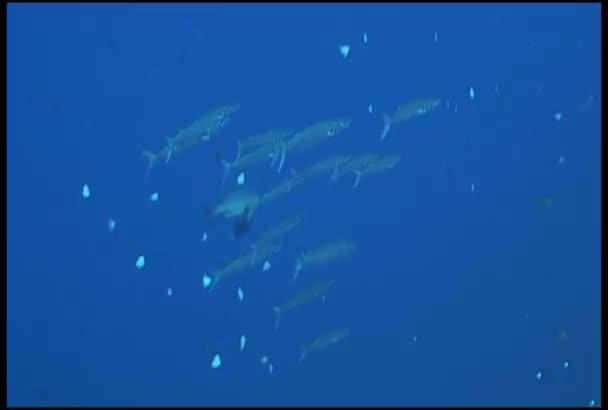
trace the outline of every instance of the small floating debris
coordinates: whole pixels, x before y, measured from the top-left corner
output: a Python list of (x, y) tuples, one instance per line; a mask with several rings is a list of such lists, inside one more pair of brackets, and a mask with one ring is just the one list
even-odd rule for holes
[(274, 369), (273, 365), (274, 364), (270, 363), (269, 362), (268, 367), (269, 374), (272, 374)]
[(563, 113), (561, 112), (557, 112), (554, 114), (554, 118), (556, 121), (560, 121), (562, 118), (563, 117)]
[(204, 274), (203, 277), (202, 283), (204, 288), (208, 288), (211, 284), (212, 283), (212, 279), (210, 275)]
[(438, 32), (435, 31), (434, 34), (434, 43), (437, 44), (438, 42)]
[(475, 191), (475, 185), (473, 182), (471, 185), (471, 192), (474, 193)]
[(569, 362), (567, 361), (566, 360), (563, 364), (564, 369), (570, 368), (569, 367)]
[(590, 400), (589, 405), (591, 407), (595, 407), (596, 405), (596, 404), (595, 400), (591, 399), (593, 400)]
[(204, 232), (201, 239), (203, 242), (207, 241), (208, 237), (207, 232)]
[(84, 184), (82, 188), (82, 197), (85, 199), (89, 198), (91, 193), (90, 194), (90, 189), (88, 185), (86, 184)]
[(418, 338), (416, 334), (413, 338), (413, 341), (416, 342), (417, 342)]
[(350, 50), (350, 46), (348, 45), (340, 45), (339, 48), (341, 55), (342, 53), (343, 58), (347, 58), (349, 54)]
[(113, 218), (109, 218), (107, 222), (107, 224), (109, 232), (113, 232), (115, 228), (116, 224), (116, 222)]
[(267, 364), (269, 359), (268, 360), (268, 356), (265, 355), (260, 358), (260, 363), (263, 364)]
[(239, 185), (243, 185), (245, 181), (245, 174), (244, 172), (240, 172), (237, 178), (237, 184)]
[(543, 373), (540, 371), (538, 371), (535, 376), (537, 380), (541, 380), (543, 376)]
[(214, 369), (220, 367), (222, 362), (221, 363), (221, 358), (219, 354), (215, 354), (212, 360), (211, 367)]
[(145, 267), (145, 259), (144, 255), (141, 255), (137, 257), (136, 264), (135, 264), (137, 269), (141, 269)]
[(368, 107), (368, 112), (371, 114), (373, 112), (373, 108), (372, 104), (369, 104)]
[(170, 286), (167, 291), (167, 295), (170, 296), (172, 296), (173, 292), (172, 293), (172, 289)]
[(245, 335), (241, 335), (240, 338), (240, 351), (243, 351), (245, 347), (246, 343), (246, 339), (247, 340)]
[(159, 193), (157, 192), (151, 193), (149, 197), (150, 201), (154, 202), (158, 201), (159, 197)]
[(262, 270), (264, 272), (268, 271), (271, 267), (271, 265), (269, 261), (267, 260), (266, 262), (265, 260)]
[(470, 86), (469, 91), (469, 96), (472, 101), (475, 97), (475, 91), (472, 86), (471, 88)]
[(563, 155), (561, 156), (560, 156), (558, 161), (559, 165), (564, 165), (565, 161), (565, 157)]
[(368, 43), (368, 36), (366, 32), (364, 32), (363, 35), (363, 41), (364, 43)]
[(241, 301), (242, 302), (244, 298), (244, 294), (242, 288), (239, 286), (237, 289), (237, 293), (239, 301)]

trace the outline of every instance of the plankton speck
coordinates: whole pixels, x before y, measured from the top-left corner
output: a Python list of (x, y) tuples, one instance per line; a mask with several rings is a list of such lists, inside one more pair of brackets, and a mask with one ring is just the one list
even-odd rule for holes
[(136, 268), (139, 269), (143, 269), (145, 266), (145, 259), (144, 255), (139, 255), (136, 261)]
[(350, 46), (348, 45), (340, 45), (339, 48), (341, 55), (342, 53), (343, 58), (347, 58), (349, 54), (350, 50)]
[(89, 198), (91, 193), (90, 194), (90, 189), (88, 185), (86, 184), (84, 184), (82, 188), (82, 197), (86, 199), (87, 198)]
[(222, 363), (221, 360), (221, 358), (219, 354), (215, 354), (212, 360), (211, 367), (215, 369), (216, 368), (220, 367)]
[(109, 218), (107, 222), (107, 224), (109, 232), (113, 232), (115, 228), (116, 224), (116, 222), (113, 218)]

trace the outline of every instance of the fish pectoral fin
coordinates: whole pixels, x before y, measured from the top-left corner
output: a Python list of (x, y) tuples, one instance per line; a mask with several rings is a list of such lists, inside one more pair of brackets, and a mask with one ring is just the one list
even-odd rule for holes
[(298, 362), (302, 362), (305, 358), (307, 356), (308, 352), (306, 348), (307, 347), (300, 347), (300, 354)]
[(292, 280), (295, 280), (297, 278), (303, 267), (303, 263), (301, 259), (302, 258), (297, 258), (296, 263), (296, 264), (292, 278)]
[(278, 306), (274, 306), (273, 309), (273, 311), (275, 314), (274, 330), (278, 330), (279, 323), (281, 310), (280, 309)]
[(361, 179), (362, 173), (361, 171), (354, 171), (356, 176), (355, 177), (355, 181), (352, 188), (352, 191), (355, 191)]
[(282, 168), (284, 164), (286, 156), (286, 146), (283, 142), (280, 147), (280, 160), (278, 168), (278, 173), (281, 173)]
[(334, 166), (334, 168), (328, 180), (328, 183), (334, 183), (337, 181), (339, 173), (338, 172), (338, 166), (337, 162)]
[(270, 168), (272, 168), (276, 162), (276, 161), (279, 157), (279, 153), (277, 149), (276, 149), (271, 153), (269, 154), (271, 159)]
[(387, 135), (391, 128), (391, 119), (387, 114), (383, 114), (384, 124), (382, 132), (380, 137), (381, 143), (385, 139)]
[(145, 150), (142, 150), (142, 154), (147, 160), (147, 172), (147, 176), (156, 163), (158, 155), (148, 150), (143, 149)]
[(175, 145), (173, 140), (168, 136), (164, 136), (167, 141), (168, 151), (166, 157), (165, 162), (168, 163), (172, 155), (174, 148)]

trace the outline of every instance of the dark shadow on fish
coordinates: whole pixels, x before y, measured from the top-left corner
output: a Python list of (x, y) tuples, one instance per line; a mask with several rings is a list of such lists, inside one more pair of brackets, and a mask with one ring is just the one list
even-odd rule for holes
[(252, 214), (248, 206), (243, 213), (235, 222), (233, 226), (233, 235), (234, 239), (237, 239), (249, 232), (251, 225), (253, 221)]

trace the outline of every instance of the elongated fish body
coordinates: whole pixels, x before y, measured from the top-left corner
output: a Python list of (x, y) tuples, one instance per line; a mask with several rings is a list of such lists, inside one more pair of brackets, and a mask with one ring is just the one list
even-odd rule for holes
[(330, 182), (335, 182), (342, 176), (354, 171), (362, 169), (366, 167), (378, 158), (378, 155), (374, 153), (367, 153), (352, 157), (350, 161), (346, 162), (342, 167), (336, 169), (330, 178)]
[(328, 281), (318, 282), (311, 286), (301, 291), (281, 304), (273, 307), (273, 311), (275, 312), (275, 330), (278, 329), (279, 321), (281, 315), (290, 310), (314, 300), (325, 295), (326, 293), (335, 281), (333, 279)]
[(314, 249), (301, 254), (296, 260), (296, 265), (294, 270), (293, 279), (296, 279), (301, 271), (307, 266), (324, 264), (347, 256), (354, 252), (357, 248), (359, 244), (349, 241), (342, 240), (338, 241), (325, 243)]
[(179, 130), (175, 136), (171, 140), (176, 143), (182, 143), (188, 140), (193, 140), (200, 142), (209, 140), (211, 136), (224, 127), (230, 122), (230, 115), (237, 111), (240, 108), (238, 104), (220, 106), (207, 112), (200, 117), (187, 127)]
[[(252, 250), (229, 262), (220, 269), (213, 271), (208, 274), (212, 279), (210, 290), (214, 289), (218, 282), (226, 278), (234, 275), (238, 272), (252, 267), (253, 265), (261, 263), (275, 255), (282, 250), (282, 245), (278, 244), (266, 244), (261, 246), (259, 250)], [(256, 258), (255, 263), (251, 262)]]
[(235, 112), (239, 109), (239, 105), (224, 105), (205, 114), (187, 127), (179, 130), (173, 137), (166, 137), (167, 145), (157, 153), (147, 150), (141, 151), (148, 163), (147, 174), (158, 164), (160, 159), (167, 163), (181, 153), (191, 149), (204, 141), (208, 141), (211, 136), (222, 128), (226, 126), (230, 121), (229, 115)]
[(220, 157), (220, 164), (222, 167), (223, 172), (222, 179), (222, 186), (224, 183), (228, 176), (232, 172), (240, 172), (254, 167), (255, 166), (268, 160), (271, 155), (276, 152), (277, 148), (272, 145), (266, 145), (262, 146), (243, 154), (242, 142), (237, 141), (237, 152), (234, 160), (230, 161)]
[(278, 239), (292, 230), (303, 222), (306, 217), (302, 213), (301, 215), (293, 216), (288, 218), (281, 221), (276, 225), (271, 228), (262, 235), (256, 242), (253, 246), (258, 247), (264, 244), (274, 241)]
[(388, 134), (394, 124), (412, 119), (425, 114), (431, 111), (440, 105), (442, 99), (436, 98), (420, 98), (399, 106), (397, 108), (393, 114), (383, 114), (384, 124), (383, 129), (379, 140), (384, 141)]
[(247, 151), (251, 150), (256, 149), (262, 146), (276, 146), (281, 143), (287, 142), (294, 134), (294, 132), (290, 130), (284, 129), (275, 129), (260, 133), (243, 140), (241, 144), (243, 151)]
[(239, 217), (243, 215), (246, 210), (253, 212), (258, 204), (259, 200), (259, 196), (253, 192), (244, 189), (240, 189), (232, 192), (213, 208), (212, 213), (213, 216), (221, 216), (228, 218)]
[(440, 105), (442, 99), (436, 98), (421, 98), (399, 106), (396, 110), (391, 116), (391, 122), (395, 123), (408, 120), (425, 114), (431, 111)]
[(353, 192), (356, 189), (360, 181), (363, 176), (370, 175), (390, 170), (397, 166), (401, 159), (401, 154), (391, 154), (384, 156), (380, 157), (368, 162), (362, 166), (352, 169), (355, 175), (355, 179), (352, 188)]
[(331, 174), (336, 168), (341, 169), (352, 157), (352, 155), (338, 155), (323, 160), (306, 167), (296, 172), (303, 178), (309, 178), (314, 177), (320, 174), (327, 173)]
[(314, 146), (322, 142), (326, 139), (334, 136), (349, 128), (352, 119), (346, 118), (337, 118), (316, 123), (296, 133), (289, 141), (286, 146), (288, 152), (300, 150)]
[(350, 336), (351, 331), (346, 328), (342, 328), (324, 334), (317, 338), (307, 345), (301, 347), (300, 351), (300, 355), (299, 362), (302, 362), (308, 354), (334, 345)]
[(270, 190), (262, 195), (260, 200), (259, 205), (265, 204), (293, 191), (297, 187), (301, 185), (305, 181), (302, 177), (294, 171), (291, 177), (281, 182), (274, 187)]
[(355, 251), (358, 246), (356, 243), (349, 241), (342, 240), (340, 241), (326, 243), (315, 249), (307, 252), (300, 256), (304, 264), (323, 264), (348, 255)]

